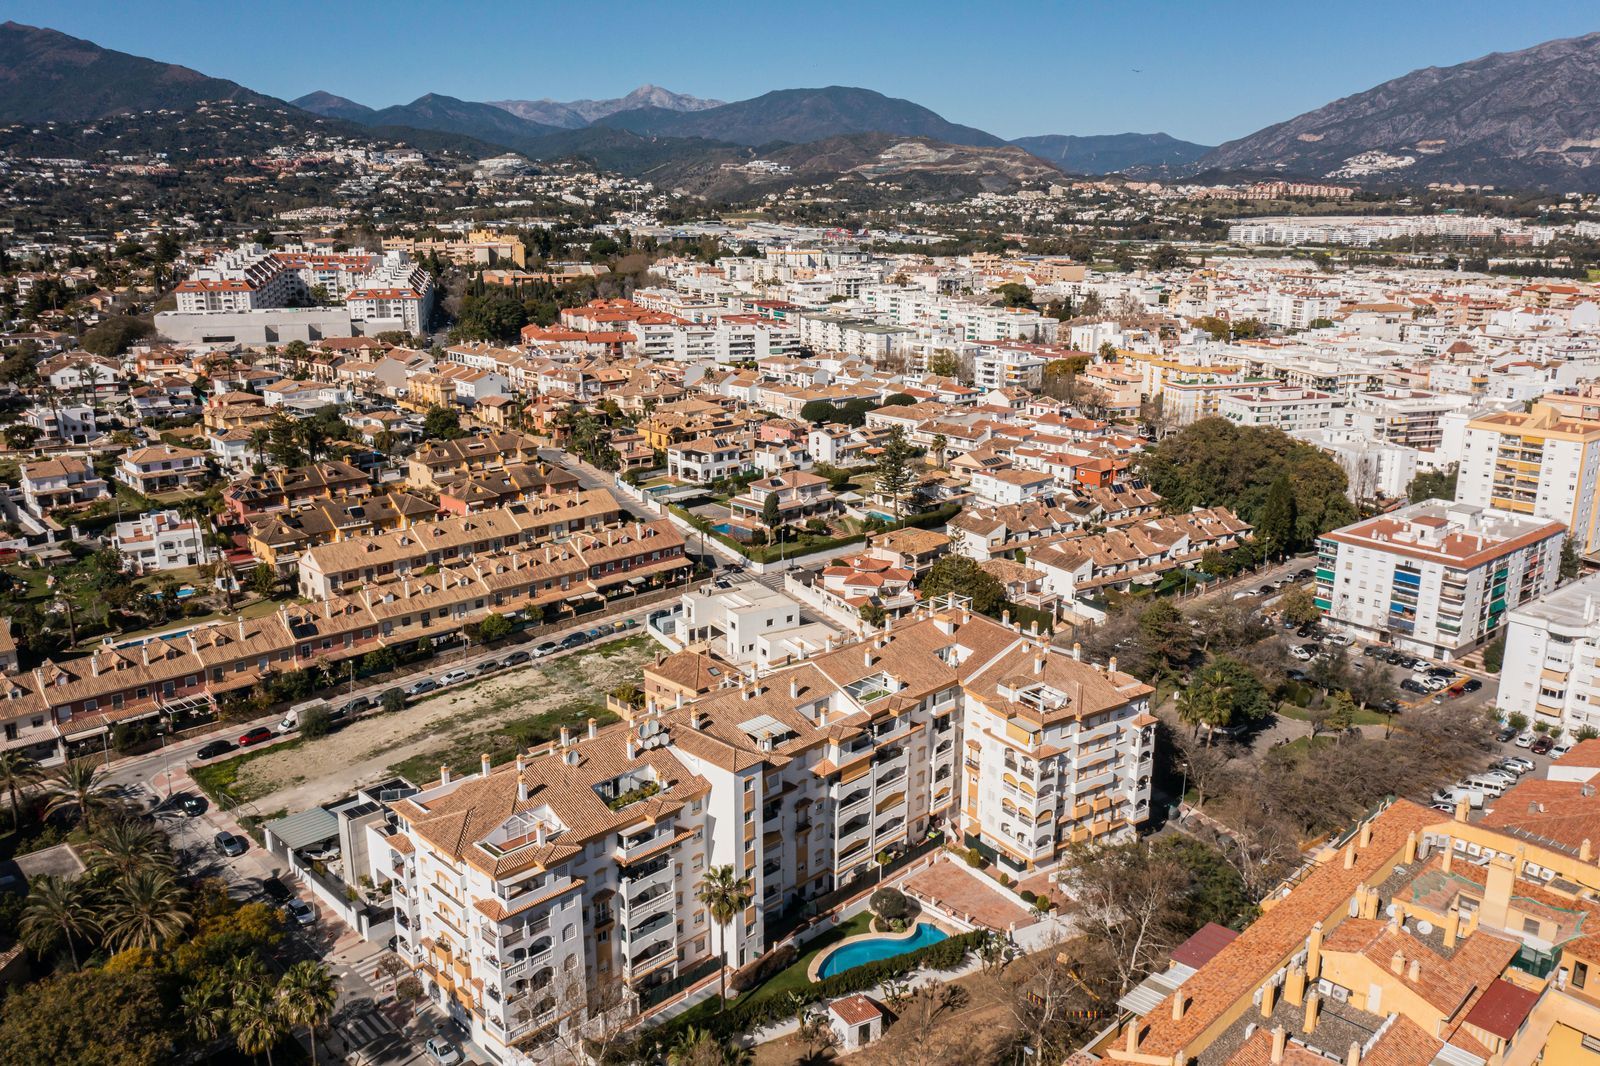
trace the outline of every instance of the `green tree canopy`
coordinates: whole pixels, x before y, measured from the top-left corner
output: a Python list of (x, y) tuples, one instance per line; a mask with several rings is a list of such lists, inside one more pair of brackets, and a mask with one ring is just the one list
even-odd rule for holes
[(930, 600), (952, 593), (970, 598), (972, 609), (989, 616), (998, 616), (1005, 606), (1004, 588), (996, 578), (981, 569), (977, 562), (965, 556), (949, 555), (934, 563), (920, 586), (924, 601)]
[(467, 296), (463, 300), (454, 333), (462, 339), (501, 342), (510, 342), (519, 339), (521, 328), (528, 323), (528, 315), (522, 302), (508, 292), (496, 291)]
[(1139, 642), (1143, 651), (1152, 660), (1168, 668), (1177, 668), (1187, 663), (1193, 653), (1194, 634), (1180, 610), (1167, 599), (1158, 599), (1141, 612), (1138, 619)]
[(1446, 470), (1438, 470), (1422, 471), (1415, 475), (1408, 489), (1409, 502), (1415, 503), (1430, 499), (1454, 500), (1456, 493), (1458, 474), (1458, 469), (1453, 466)]
[(1358, 515), (1345, 494), (1348, 483), (1345, 473), (1332, 458), (1312, 446), (1295, 441), (1278, 429), (1235, 425), (1224, 418), (1202, 419), (1169, 436), (1140, 456), (1139, 469), (1152, 488), (1164, 497), (1168, 511), (1175, 513), (1199, 506), (1224, 506), (1259, 527), (1274, 483), (1287, 476), (1294, 503), (1295, 544), (1308, 544), (1319, 534), (1354, 521)]
[(179, 1060), (174, 1048), (178, 1034), (170, 1020), (174, 1014), (164, 1007), (155, 976), (148, 972), (125, 973), (91, 968), (50, 978), (28, 986), (26, 994), (9, 996), (0, 1015), (0, 1047), (5, 1048), (5, 1060), (20, 1063), (80, 1063), (98, 1066), (154, 1066)]
[(84, 350), (105, 357), (114, 357), (126, 352), (134, 343), (154, 333), (154, 327), (148, 322), (131, 316), (119, 315), (108, 318), (87, 330), (82, 337), (81, 346)]
[(1299, 546), (1297, 525), (1296, 502), (1292, 485), (1286, 473), (1278, 476), (1270, 487), (1257, 524), (1256, 534), (1269, 555), (1289, 555)]
[(438, 440), (456, 439), (464, 434), (460, 424), (460, 413), (451, 408), (433, 407), (424, 415), (423, 428), (428, 438)]

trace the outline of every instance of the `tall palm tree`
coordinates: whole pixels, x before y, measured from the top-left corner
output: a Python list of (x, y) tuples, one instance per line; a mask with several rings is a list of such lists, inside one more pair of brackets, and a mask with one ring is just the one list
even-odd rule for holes
[(168, 872), (158, 869), (143, 869), (124, 877), (115, 886), (101, 922), (108, 946), (119, 951), (137, 947), (154, 950), (181, 933), (189, 925), (190, 913), (183, 889)]
[(268, 1066), (272, 1063), (271, 1050), (287, 1032), (287, 1023), (274, 988), (264, 977), (234, 988), (232, 1006), (229, 1012), (229, 1024), (234, 1034), (236, 1045), (241, 1053), (253, 1057), (265, 1053)]
[(0, 753), (0, 787), (4, 788), (9, 798), (13, 830), (18, 826), (20, 817), (20, 795), (23, 790), (39, 782), (44, 775), (37, 762), (20, 751), (12, 750)]
[(87, 830), (93, 831), (95, 817), (112, 809), (115, 805), (111, 786), (97, 779), (102, 767), (93, 758), (78, 758), (68, 762), (61, 767), (56, 778), (46, 786), (51, 795), (45, 809), (46, 816), (61, 810), (71, 810), (77, 812)]
[(225, 981), (211, 971), (204, 977), (184, 990), (182, 997), (182, 1009), (186, 1025), (201, 1044), (209, 1044), (217, 1039), (227, 1027), (232, 998), (231, 992)]
[(290, 1026), (304, 1025), (309, 1029), (313, 1066), (317, 1063), (317, 1031), (330, 1020), (338, 1001), (338, 982), (326, 965), (315, 960), (305, 960), (292, 965), (280, 979), (277, 986), (277, 996), (285, 1019)]
[(696, 899), (705, 906), (713, 922), (720, 931), (722, 962), (720, 970), (721, 998), (725, 1006), (726, 994), (726, 946), (727, 926), (753, 902), (753, 888), (749, 879), (739, 876), (732, 865), (710, 867), (703, 876), (696, 890)]
[(264, 450), (270, 439), (270, 434), (268, 430), (258, 426), (250, 432), (249, 441), (250, 445), (255, 451), (258, 465), (265, 466)]
[(116, 819), (108, 822), (97, 831), (90, 843), (91, 851), (88, 861), (91, 868), (98, 870), (110, 870), (119, 876), (126, 877), (141, 869), (167, 863), (167, 855), (154, 830), (144, 823), (128, 819)]
[(75, 968), (80, 965), (76, 951), (75, 938), (88, 937), (97, 929), (87, 888), (82, 883), (51, 876), (43, 876), (32, 881), (19, 925), (20, 938), (25, 945), (42, 954), (65, 940)]

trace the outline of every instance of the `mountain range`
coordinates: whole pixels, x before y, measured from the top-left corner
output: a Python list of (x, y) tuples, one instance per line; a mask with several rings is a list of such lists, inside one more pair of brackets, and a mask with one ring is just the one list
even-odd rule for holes
[(1341, 180), (1439, 181), (1600, 190), (1600, 33), (1544, 43), (1515, 52), (1496, 53), (1454, 66), (1423, 68), (1218, 147), (1194, 164), (1199, 171), (1255, 171)]
[(616, 112), (647, 108), (684, 112), (704, 110), (721, 106), (725, 101), (700, 98), (675, 92), (646, 83), (620, 98), (600, 100), (583, 99), (563, 102), (549, 99), (488, 101), (494, 105), (522, 118), (545, 125), (571, 129), (580, 129)]
[[(202, 102), (223, 101), (270, 110), (272, 117), (259, 133), (230, 135), (230, 144), (295, 130), (358, 135), (362, 129), (433, 150), (487, 153), (509, 149), (534, 159), (587, 158), (603, 168), (711, 189), (794, 180), (915, 174), (920, 182), (953, 175), (984, 188), (1057, 172), (1211, 179), (1268, 176), (1406, 184), (1435, 181), (1589, 190), (1600, 190), (1600, 32), (1454, 65), (1419, 70), (1213, 149), (1158, 133), (1081, 136), (1051, 134), (1006, 141), (980, 129), (955, 123), (918, 104), (863, 88), (839, 86), (779, 90), (729, 104), (646, 85), (616, 99), (469, 101), (430, 92), (407, 104), (377, 109), (319, 90), (289, 103), (193, 70), (107, 49), (55, 31), (8, 22), (0, 25), (0, 122), (82, 124), (154, 111), (191, 112)], [(128, 124), (120, 142), (128, 148), (163, 139), (154, 127), (177, 122), (171, 115)], [(92, 144), (92, 134), (58, 127), (47, 132), (52, 145)], [(19, 150), (40, 130), (8, 129), (5, 143)], [(757, 156), (781, 164), (776, 168), (745, 168)], [(176, 144), (201, 137), (192, 124)], [(788, 149), (823, 145), (809, 154)]]

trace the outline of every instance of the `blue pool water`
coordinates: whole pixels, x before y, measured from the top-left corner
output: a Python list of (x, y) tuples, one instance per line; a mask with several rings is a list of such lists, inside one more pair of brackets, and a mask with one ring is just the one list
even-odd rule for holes
[(823, 960), (818, 971), (819, 978), (825, 978), (863, 964), (896, 956), (922, 948), (947, 938), (947, 934), (930, 924), (919, 922), (913, 935), (906, 938), (893, 938), (878, 936), (849, 943), (832, 950)]
[(711, 526), (713, 532), (719, 533), (725, 535), (730, 535), (731, 525), (727, 523), (722, 523)]

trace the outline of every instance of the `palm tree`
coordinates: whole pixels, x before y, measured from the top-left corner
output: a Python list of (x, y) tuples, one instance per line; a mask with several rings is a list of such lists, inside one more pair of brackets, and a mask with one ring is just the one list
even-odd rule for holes
[(262, 977), (234, 988), (232, 1006), (229, 1012), (229, 1024), (240, 1052), (253, 1057), (265, 1053), (268, 1066), (272, 1063), (271, 1051), (288, 1029), (282, 1006), (275, 993), (275, 988)]
[(74, 938), (90, 936), (97, 928), (92, 912), (87, 888), (80, 883), (53, 876), (43, 876), (32, 881), (19, 926), (21, 940), (26, 946), (42, 954), (64, 939), (76, 969), (79, 965)]
[(0, 753), (0, 787), (4, 788), (9, 798), (13, 830), (18, 826), (20, 817), (20, 795), (23, 790), (39, 782), (44, 775), (37, 762), (20, 751), (13, 750)]
[(255, 450), (258, 466), (265, 466), (264, 450), (270, 439), (270, 434), (268, 430), (262, 427), (257, 427), (250, 432), (249, 439), (250, 446)]
[(720, 930), (722, 959), (720, 970), (721, 998), (725, 1006), (726, 994), (726, 946), (727, 926), (753, 902), (753, 888), (749, 879), (740, 877), (731, 865), (710, 867), (703, 876), (696, 890), (696, 899), (705, 906), (714, 924)]
[(725, 1043), (709, 1031), (690, 1026), (667, 1054), (668, 1066), (746, 1066), (753, 1061), (753, 1052), (735, 1043)]
[(154, 950), (181, 933), (189, 925), (190, 915), (183, 889), (168, 872), (157, 869), (138, 870), (121, 879), (115, 887), (102, 922), (108, 946), (118, 951), (136, 947)]
[(186, 1024), (200, 1043), (209, 1044), (217, 1039), (227, 1027), (232, 997), (227, 984), (213, 971), (207, 973), (202, 979), (185, 989), (182, 996), (182, 1010)]
[(166, 857), (154, 830), (144, 823), (127, 819), (118, 819), (108, 823), (97, 832), (91, 842), (92, 851), (88, 861), (91, 868), (98, 870), (110, 870), (119, 876), (126, 877), (141, 869), (156, 863), (165, 863)]
[(291, 966), (280, 979), (277, 988), (277, 996), (286, 1022), (291, 1026), (304, 1025), (310, 1030), (313, 1066), (317, 1060), (317, 1030), (329, 1021), (338, 1002), (338, 982), (324, 963), (306, 959)]
[(66, 763), (47, 787), (52, 796), (45, 807), (46, 817), (60, 810), (76, 810), (85, 828), (92, 831), (95, 816), (110, 810), (115, 806), (111, 786), (95, 779), (102, 768), (93, 758), (77, 758)]

